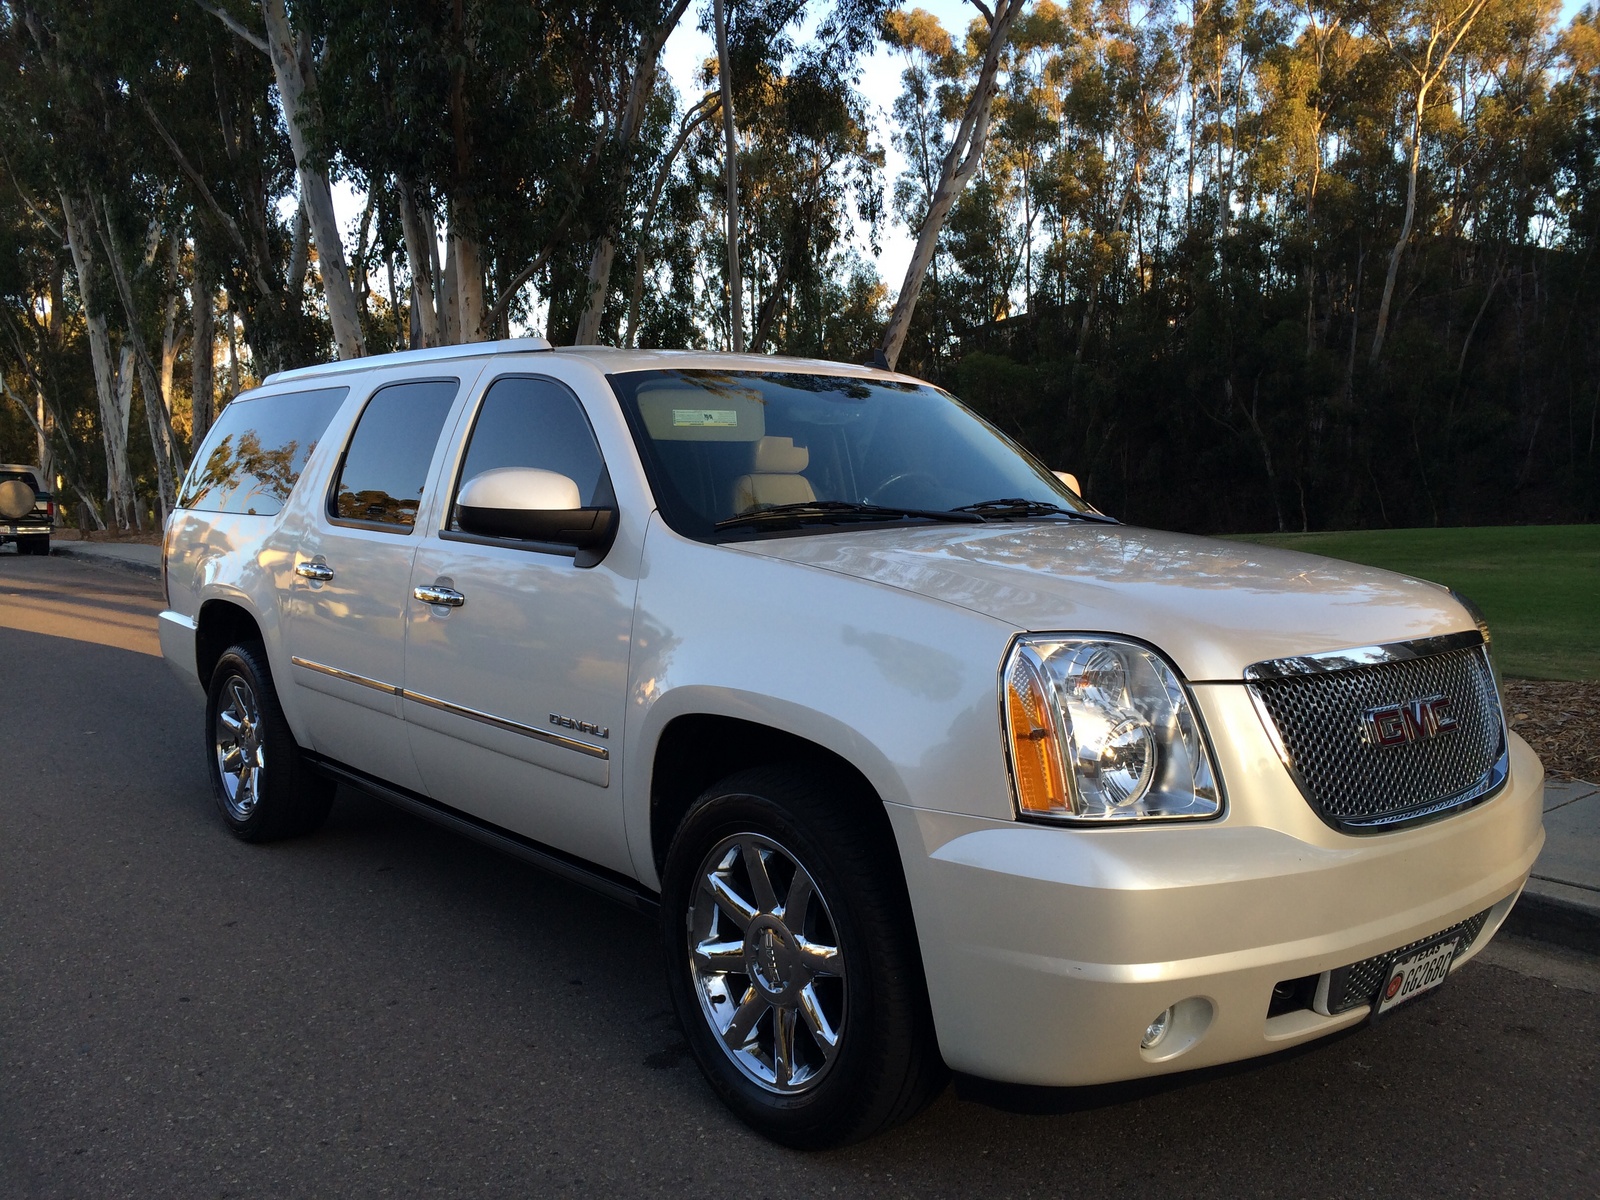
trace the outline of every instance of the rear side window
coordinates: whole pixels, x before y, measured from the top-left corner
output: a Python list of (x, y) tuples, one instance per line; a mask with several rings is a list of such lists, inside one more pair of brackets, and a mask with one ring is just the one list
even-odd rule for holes
[(379, 389), (367, 402), (343, 456), (330, 502), (330, 516), (338, 520), (378, 526), (407, 533), (414, 527), (436, 444), (459, 387), (458, 379), (398, 383)]
[[(575, 480), (583, 506), (596, 506), (605, 468), (601, 453), (580, 402), (563, 384), (544, 378), (508, 377), (494, 381), (481, 403), (458, 479), (457, 490), (482, 472), (503, 467), (531, 467), (555, 472)], [(459, 530), (452, 507), (449, 529)]]
[(209, 511), (273, 516), (281, 510), (314, 448), (349, 391), (346, 386), (236, 400), (225, 407), (197, 453), (179, 499), (179, 507)]

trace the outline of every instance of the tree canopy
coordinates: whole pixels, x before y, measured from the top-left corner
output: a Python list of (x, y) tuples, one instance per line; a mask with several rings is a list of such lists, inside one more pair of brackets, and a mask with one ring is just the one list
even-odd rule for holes
[[(726, 0), (728, 96), (736, 147), (737, 211), (729, 221), (724, 90), (716, 57), (684, 88), (665, 75), (661, 50), (678, 29), (712, 30), (712, 0), (95, 0), (0, 0), (0, 461), (38, 461), (91, 525), (159, 522), (218, 407), (268, 372), (331, 357), (489, 338), (530, 327), (558, 342), (749, 349), (857, 362), (879, 352), (950, 389), (1052, 464), (1077, 473), (1092, 500), (1128, 519), (1205, 531), (1595, 519), (1600, 493), (1600, 11), (1591, 5), (1564, 23), (1553, 0), (1040, 0), (973, 4), (965, 28), (880, 0)], [(906, 279), (881, 279), (873, 256), (892, 233), (917, 245)], [(868, 58), (899, 73), (898, 96), (880, 112), (861, 87)], [(345, 184), (364, 202), (341, 226), (331, 196)]]

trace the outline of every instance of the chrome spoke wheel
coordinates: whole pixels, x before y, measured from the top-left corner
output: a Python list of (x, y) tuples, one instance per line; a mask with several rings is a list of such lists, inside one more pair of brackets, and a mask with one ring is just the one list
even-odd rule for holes
[(702, 861), (686, 916), (690, 973), (703, 1015), (722, 1050), (746, 1077), (770, 1092), (789, 1095), (805, 1092), (819, 1083), (837, 1057), (846, 1022), (845, 964), (836, 927), (825, 898), (799, 859), (770, 837), (742, 832), (721, 840)]
[(213, 733), (215, 755), (226, 807), (232, 819), (242, 822), (250, 818), (259, 800), (262, 771), (265, 764), (260, 709), (255, 693), (249, 683), (241, 677), (233, 676), (226, 681), (218, 704)]

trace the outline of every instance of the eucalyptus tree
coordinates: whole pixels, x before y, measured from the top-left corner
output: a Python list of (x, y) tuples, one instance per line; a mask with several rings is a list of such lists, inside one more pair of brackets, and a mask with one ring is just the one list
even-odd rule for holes
[[(892, 369), (903, 347), (924, 278), (935, 253), (942, 229), (958, 196), (980, 165), (988, 132), (1001, 58), (1012, 25), (1024, 5), (1024, 0), (993, 0), (992, 7), (981, 0), (970, 0), (983, 16), (983, 23), (968, 52), (976, 61), (975, 79), (947, 149), (920, 225), (907, 271), (884, 335), (882, 354)], [(891, 41), (896, 40), (895, 25), (889, 24), (884, 31)]]
[(1406, 144), (1406, 182), (1403, 220), (1389, 255), (1369, 357), (1375, 364), (1383, 350), (1401, 258), (1415, 226), (1425, 121), (1440, 89), (1446, 86), (1458, 51), (1492, 0), (1395, 0), (1393, 9), (1380, 8), (1370, 20), (1378, 35), (1401, 66), (1407, 83)]

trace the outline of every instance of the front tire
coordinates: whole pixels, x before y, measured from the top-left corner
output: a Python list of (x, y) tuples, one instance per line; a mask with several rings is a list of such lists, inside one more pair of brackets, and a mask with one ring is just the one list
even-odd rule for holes
[(313, 770), (292, 735), (279, 704), (261, 643), (232, 645), (219, 658), (208, 689), (207, 719), (208, 757), (215, 798), (229, 829), (244, 841), (265, 842), (311, 833), (323, 823), (331, 807), (336, 784)]
[(694, 1057), (713, 1088), (740, 1118), (764, 1135), (796, 1148), (823, 1148), (859, 1140), (911, 1117), (941, 1088), (947, 1074), (938, 1056), (908, 901), (885, 834), (869, 819), (865, 806), (879, 801), (840, 781), (787, 768), (760, 768), (732, 775), (703, 794), (685, 817), (669, 848), (663, 879), (662, 932), (671, 995)]

